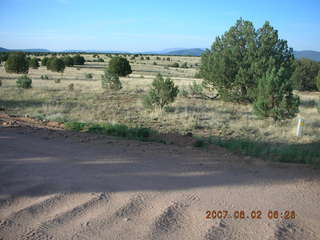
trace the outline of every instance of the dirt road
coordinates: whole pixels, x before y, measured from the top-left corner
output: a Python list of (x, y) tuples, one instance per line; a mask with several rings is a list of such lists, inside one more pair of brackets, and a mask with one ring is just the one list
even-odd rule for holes
[[(131, 141), (69, 133), (42, 128), (24, 127), (0, 127), (0, 239), (208, 239), (320, 239), (320, 171), (303, 166), (271, 165), (257, 160), (234, 156), (222, 149), (213, 147), (207, 151), (188, 147)], [(229, 211), (225, 219), (205, 219), (208, 210)], [(278, 219), (268, 219), (268, 210), (279, 211)], [(246, 215), (243, 220), (238, 214), (243, 210)], [(285, 210), (289, 210), (289, 219), (284, 216)]]

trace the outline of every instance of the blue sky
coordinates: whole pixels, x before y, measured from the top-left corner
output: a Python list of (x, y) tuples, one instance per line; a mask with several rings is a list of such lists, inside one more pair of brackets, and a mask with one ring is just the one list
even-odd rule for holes
[(213, 0), (184, 1), (150, 0), (136, 1), (116, 0), (111, 1), (105, 0), (0, 0), (0, 47), (11, 48), (45, 48), (53, 50), (78, 49), (141, 51), (158, 50), (177, 47), (188, 48), (198, 47), (205, 48), (210, 47), (216, 36), (221, 35), (231, 27), (240, 17), (253, 22), (256, 28), (261, 27), (266, 20), (270, 21), (272, 26), (279, 30), (280, 37), (288, 40), (288, 44), (296, 50), (315, 50), (320, 51), (320, 0), (244, 0), (240, 1), (232, 0), (217, 1)]

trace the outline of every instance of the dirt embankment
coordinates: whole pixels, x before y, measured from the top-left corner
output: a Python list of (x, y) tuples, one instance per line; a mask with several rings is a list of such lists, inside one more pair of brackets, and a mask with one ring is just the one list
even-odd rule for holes
[[(2, 115), (0, 122), (0, 239), (269, 239), (320, 239), (320, 171), (304, 166), (277, 164), (271, 165), (256, 159), (239, 157), (213, 146), (207, 151), (181, 146), (123, 140), (87, 134), (66, 132), (59, 126), (46, 126)], [(214, 219), (206, 219), (206, 215), (213, 216), (206, 211), (228, 211), (227, 214)], [(268, 210), (273, 210), (273, 219), (268, 218)], [(276, 219), (275, 210), (280, 214)], [(242, 211), (246, 214), (242, 219)]]

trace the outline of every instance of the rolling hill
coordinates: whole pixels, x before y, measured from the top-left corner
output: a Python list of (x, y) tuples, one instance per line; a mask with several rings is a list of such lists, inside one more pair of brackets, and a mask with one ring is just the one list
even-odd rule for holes
[[(188, 56), (201, 56), (205, 49), (203, 48), (169, 48), (171, 49), (166, 49), (159, 51), (137, 52), (131, 52), (131, 54), (150, 54), (167, 55)], [(318, 51), (307, 50), (303, 50), (301, 51), (294, 51), (294, 54), (297, 59), (305, 58), (320, 62), (320, 52)], [(123, 53), (130, 54), (130, 52), (122, 51), (116, 51), (108, 50), (104, 51), (100, 50), (65, 50), (61, 52), (65, 52), (67, 53), (76, 52), (97, 53)], [(47, 49), (8, 49), (0, 47), (0, 52), (20, 51), (29, 52), (55, 52)]]

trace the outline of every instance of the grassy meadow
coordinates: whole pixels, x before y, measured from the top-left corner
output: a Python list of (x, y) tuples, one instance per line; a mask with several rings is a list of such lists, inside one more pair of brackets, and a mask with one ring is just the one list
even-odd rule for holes
[[(127, 77), (120, 77), (124, 88), (119, 91), (105, 90), (101, 88), (101, 76), (110, 58), (103, 54), (98, 54), (106, 62), (91, 62), (95, 59), (91, 53), (84, 55), (87, 61), (84, 66), (67, 67), (63, 74), (49, 71), (44, 67), (29, 70), (29, 76), (33, 80), (31, 89), (18, 89), (15, 84), (19, 74), (7, 74), (2, 63), (0, 70), (0, 78), (2, 82), (0, 89), (0, 108), (4, 109), (6, 113), (21, 116), (27, 115), (34, 118), (63, 122), (72, 122), (124, 124), (132, 128), (137, 127), (150, 128), (161, 133), (177, 133), (183, 135), (190, 132), (199, 139), (198, 146), (206, 146), (211, 143), (225, 147), (233, 151), (248, 155), (286, 162), (309, 163), (320, 166), (320, 114), (317, 109), (317, 105), (320, 100), (320, 92), (296, 92), (300, 97), (301, 102), (299, 115), (294, 119), (279, 122), (275, 122), (271, 119), (259, 119), (253, 114), (251, 105), (237, 104), (224, 102), (218, 99), (214, 100), (179, 94), (175, 102), (164, 109), (148, 110), (143, 107), (142, 98), (147, 92), (155, 75), (159, 73), (174, 80), (181, 90), (189, 91), (191, 84), (195, 81), (201, 84), (201, 79), (194, 78), (200, 63), (200, 57), (164, 56), (159, 57), (155, 56), (149, 56), (150, 60), (143, 59), (139, 56), (132, 61), (128, 55), (133, 72)], [(303, 137), (297, 138), (295, 134), (298, 117), (304, 117), (305, 125)], [(177, 68), (169, 66), (175, 62), (180, 64), (187, 63), (188, 68)], [(70, 92), (68, 85), (74, 83), (74, 90)], [(47, 75), (49, 79), (45, 80), (41, 79), (41, 75)], [(56, 79), (62, 79), (58, 84)], [(92, 78), (87, 77), (90, 72)]]

